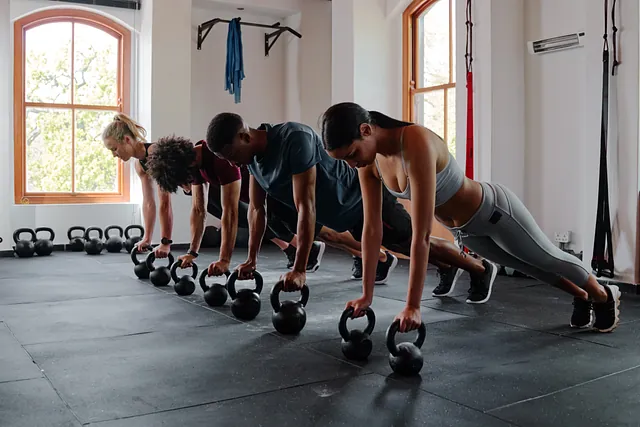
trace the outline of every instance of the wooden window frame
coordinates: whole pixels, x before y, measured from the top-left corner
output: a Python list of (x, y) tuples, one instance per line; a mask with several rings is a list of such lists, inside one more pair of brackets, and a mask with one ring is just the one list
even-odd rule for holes
[[(53, 9), (37, 12), (26, 16), (14, 22), (14, 195), (16, 204), (62, 204), (121, 203), (130, 201), (130, 169), (122, 162), (118, 161), (118, 191), (114, 193), (34, 192), (27, 192), (26, 169), (26, 108), (30, 103), (25, 102), (25, 43), (26, 31), (37, 26), (54, 22), (72, 22), (85, 24), (104, 31), (118, 39), (119, 46), (118, 69), (118, 111), (128, 113), (130, 108), (131, 34), (130, 30), (103, 15), (79, 9)], [(76, 109), (85, 109), (114, 111), (112, 106), (99, 106), (75, 104), (73, 97), (67, 108)], [(72, 153), (75, 153), (75, 136), (72, 132)], [(72, 166), (72, 180), (75, 180), (75, 160)], [(60, 107), (60, 104), (48, 104), (49, 107)], [(36, 103), (40, 106), (48, 107), (46, 103)]]
[[(453, 33), (452, 29), (453, 25), (453, 0), (413, 0), (405, 10), (402, 17), (403, 36), (403, 91), (403, 120), (415, 122), (415, 96), (421, 93), (427, 93), (433, 91), (444, 90), (444, 110), (445, 134), (440, 136), (448, 142), (448, 122), (449, 110), (447, 90), (455, 88), (456, 84), (453, 80)], [(417, 79), (422, 77), (418, 75), (419, 66), (417, 58), (419, 58), (417, 34), (414, 30), (417, 26), (420, 15), (437, 1), (449, 1), (449, 83), (423, 88), (417, 87)]]

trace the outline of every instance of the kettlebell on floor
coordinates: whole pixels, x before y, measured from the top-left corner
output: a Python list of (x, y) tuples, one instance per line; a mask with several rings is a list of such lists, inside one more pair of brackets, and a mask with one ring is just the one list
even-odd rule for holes
[(168, 265), (165, 266), (155, 267), (153, 262), (157, 259), (153, 250), (149, 254), (146, 259), (146, 265), (150, 272), (149, 275), (149, 279), (154, 286), (167, 286), (171, 280), (171, 276), (170, 267), (174, 262), (174, 257), (170, 252), (168, 255)]
[(349, 307), (343, 312), (339, 322), (338, 329), (342, 338), (341, 349), (344, 356), (348, 359), (358, 361), (365, 361), (372, 352), (372, 343), (370, 336), (375, 326), (375, 315), (373, 311), (370, 307), (366, 309), (367, 325), (364, 331), (358, 329), (348, 330), (347, 325), (347, 320), (353, 315), (354, 311), (353, 307)]
[[(200, 286), (204, 293), (204, 299), (206, 303), (210, 306), (215, 307), (223, 306), (226, 302), (228, 298), (228, 292), (225, 284), (217, 283), (213, 283), (210, 287), (206, 283), (206, 278), (210, 276), (208, 276), (208, 270), (203, 270), (200, 276), (199, 281)], [(228, 271), (224, 273), (226, 274), (227, 280), (230, 275)]]
[(183, 296), (187, 296), (192, 294), (195, 290), (195, 278), (197, 277), (198, 269), (197, 265), (194, 263), (192, 263), (192, 274), (190, 275), (187, 274), (183, 275), (179, 278), (177, 276), (177, 269), (182, 267), (182, 260), (178, 260), (172, 264), (170, 271), (171, 276), (174, 281), (174, 290), (178, 295)]
[(38, 238), (34, 244), (35, 252), (38, 256), (49, 256), (53, 251), (53, 241), (55, 238), (55, 233), (51, 228), (47, 227), (39, 227), (34, 230), (36, 235), (41, 232), (45, 232), (49, 234), (49, 238)]
[[(69, 242), (67, 246), (70, 251), (74, 252), (80, 252), (84, 250), (84, 235), (86, 231), (86, 228), (81, 226), (73, 226), (68, 229), (67, 235)], [(73, 236), (73, 231), (81, 231), (80, 235)]]
[(421, 352), (421, 348), (424, 343), (426, 336), (426, 327), (423, 322), (418, 329), (418, 336), (413, 343), (408, 342), (404, 342), (396, 345), (395, 341), (395, 337), (398, 332), (399, 326), (399, 321), (395, 320), (388, 328), (386, 334), (386, 344), (389, 351), (389, 362), (390, 366), (395, 373), (400, 375), (407, 376), (417, 375), (421, 370), (423, 366), (423, 356)]
[(238, 319), (248, 321), (253, 320), (259, 313), (261, 309), (261, 305), (260, 294), (263, 288), (263, 279), (261, 275), (258, 271), (253, 271), (256, 288), (252, 289), (247, 288), (236, 291), (236, 282), (238, 278), (238, 272), (234, 271), (229, 277), (226, 285), (228, 294), (233, 301), (231, 307), (232, 314)]
[[(87, 227), (84, 237), (85, 239), (84, 247), (85, 251), (88, 255), (99, 255), (103, 250), (103, 230), (98, 227)], [(91, 232), (97, 232), (98, 237), (90, 237)]]
[[(111, 225), (106, 228), (104, 232), (105, 234), (106, 244), (105, 244), (107, 252), (112, 253), (119, 253), (122, 249), (124, 245), (122, 238), (123, 236), (123, 230), (121, 226), (115, 225)], [(118, 230), (118, 236), (111, 236), (110, 234), (111, 230)]]
[(284, 335), (294, 335), (300, 333), (306, 324), (306, 313), (305, 308), (309, 298), (309, 288), (305, 283), (301, 289), (301, 298), (297, 301), (287, 300), (280, 302), (279, 297), (284, 288), (284, 282), (281, 280), (275, 284), (270, 293), (270, 302), (273, 308), (272, 319), (272, 323), (275, 329), (280, 333)]
[[(35, 248), (34, 243), (36, 240), (36, 235), (34, 230), (30, 228), (18, 228), (13, 234), (13, 238), (15, 245), (13, 248), (17, 256), (21, 258), (28, 258), (33, 256), (35, 252)], [(29, 240), (20, 240), (20, 235), (24, 233), (28, 233), (32, 239)]]
[(131, 259), (134, 265), (134, 274), (140, 279), (144, 280), (149, 279), (150, 272), (147, 266), (146, 262), (141, 262), (137, 256), (139, 253), (136, 246), (131, 251)]
[[(139, 225), (130, 225), (125, 228), (124, 232), (124, 236), (126, 240), (124, 242), (124, 247), (128, 254), (132, 249), (143, 237), (145, 232), (143, 227)], [(131, 230), (140, 230), (140, 235), (132, 237), (130, 234)]]

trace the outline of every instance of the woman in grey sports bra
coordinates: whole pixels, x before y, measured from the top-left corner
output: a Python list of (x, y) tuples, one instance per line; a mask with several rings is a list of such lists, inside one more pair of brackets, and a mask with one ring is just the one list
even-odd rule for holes
[[(376, 253), (380, 245), (381, 226), (380, 197), (381, 186), (385, 185), (396, 196), (412, 200), (412, 216), (413, 236), (407, 305), (396, 318), (400, 323), (399, 331), (416, 330), (421, 323), (420, 304), (426, 271), (431, 225), (435, 218), (453, 232), (464, 246), (487, 259), (522, 272), (574, 295), (574, 310), (569, 324), (573, 327), (592, 327), (601, 332), (611, 332), (618, 325), (620, 292), (616, 285), (601, 285), (577, 258), (559, 249), (547, 238), (524, 205), (515, 194), (501, 184), (474, 181), (466, 177), (441, 138), (425, 127), (396, 120), (378, 112), (371, 112), (354, 103), (340, 103), (329, 108), (322, 116), (322, 135), (325, 149), (334, 158), (345, 160), (350, 166), (358, 168), (365, 209), (363, 244), (363, 272), (368, 271), (363, 277), (372, 277), (371, 273), (375, 268), (375, 260), (367, 260), (367, 254)], [(354, 308), (354, 317), (362, 316), (373, 299), (373, 284), (363, 281), (363, 296), (357, 300), (349, 301), (346, 305)]]

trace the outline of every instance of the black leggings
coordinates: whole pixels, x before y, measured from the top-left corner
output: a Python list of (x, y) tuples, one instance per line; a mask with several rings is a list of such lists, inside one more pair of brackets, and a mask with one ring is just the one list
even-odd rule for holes
[[(290, 231), (276, 215), (268, 215), (267, 220), (267, 227), (265, 232), (264, 239), (271, 240), (275, 237), (288, 243), (292, 240), (295, 234)], [(218, 219), (221, 219), (223, 210), (221, 200), (221, 191), (219, 186), (213, 185), (209, 185), (208, 201), (207, 212)], [(249, 228), (248, 219), (248, 209), (249, 205), (243, 201), (239, 201), (238, 210), (238, 227), (243, 228)], [(267, 204), (269, 205), (271, 199), (267, 196)]]
[[(397, 200), (397, 199), (384, 188), (383, 193), (382, 220), (383, 218), (383, 234), (382, 245), (391, 251), (408, 255), (410, 252), (412, 233), (411, 217), (405, 209)], [(289, 207), (274, 199), (267, 198), (268, 221), (270, 226), (273, 223), (284, 228), (290, 232), (295, 234), (297, 231), (298, 214), (296, 210)], [(357, 223), (353, 224), (345, 230), (352, 234), (356, 241), (361, 242), (364, 223), (363, 215)], [(315, 236), (318, 236), (322, 228), (321, 219), (317, 218), (318, 221), (315, 226)]]

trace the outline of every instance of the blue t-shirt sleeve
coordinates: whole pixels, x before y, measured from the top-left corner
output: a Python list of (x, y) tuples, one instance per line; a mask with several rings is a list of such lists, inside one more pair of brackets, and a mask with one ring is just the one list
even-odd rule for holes
[(305, 172), (317, 164), (320, 160), (316, 150), (316, 145), (312, 135), (302, 131), (296, 131), (290, 135), (287, 142), (288, 148), (287, 153), (288, 157), (287, 159), (292, 175), (299, 174)]

